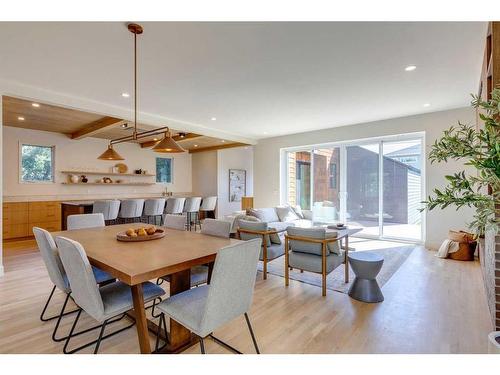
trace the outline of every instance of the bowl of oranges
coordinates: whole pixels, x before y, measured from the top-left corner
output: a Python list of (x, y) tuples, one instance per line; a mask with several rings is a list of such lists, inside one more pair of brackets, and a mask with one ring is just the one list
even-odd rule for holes
[(125, 231), (126, 232), (121, 232), (116, 235), (117, 240), (127, 242), (132, 242), (145, 241), (157, 239), (161, 238), (165, 236), (165, 232), (163, 229), (157, 228), (154, 226), (146, 226), (148, 227), (130, 228)]

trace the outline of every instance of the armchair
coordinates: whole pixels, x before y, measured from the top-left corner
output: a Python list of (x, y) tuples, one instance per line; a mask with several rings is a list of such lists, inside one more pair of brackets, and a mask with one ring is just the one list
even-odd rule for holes
[(267, 280), (267, 265), (268, 261), (273, 260), (283, 255), (285, 252), (283, 244), (274, 244), (270, 242), (270, 234), (277, 234), (285, 231), (285, 229), (279, 230), (269, 228), (266, 222), (252, 222), (243, 220), (239, 220), (239, 226), (237, 230), (238, 236), (241, 240), (250, 240), (256, 238), (262, 238), (262, 246), (259, 258), (263, 263), (263, 279)]
[(343, 263), (345, 266), (345, 282), (348, 282), (348, 251), (347, 246), (343, 253), (337, 241), (341, 239), (329, 236), (324, 228), (304, 228), (288, 227), (285, 236), (285, 286), (289, 285), (289, 267), (322, 274), (322, 296), (326, 296), (326, 276)]

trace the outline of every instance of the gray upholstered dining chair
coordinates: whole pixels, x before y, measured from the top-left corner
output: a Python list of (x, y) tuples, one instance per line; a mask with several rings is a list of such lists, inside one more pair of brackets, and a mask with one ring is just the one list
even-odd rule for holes
[(168, 198), (166, 204), (164, 213), (167, 214), (171, 214), (178, 215), (182, 214), (186, 198)]
[[(63, 352), (66, 354), (73, 353), (89, 346), (95, 344), (94, 355), (98, 352), (101, 341), (133, 326), (135, 322), (106, 335), (104, 333), (106, 326), (124, 317), (128, 311), (134, 308), (130, 286), (120, 281), (115, 281), (104, 286), (98, 287), (85, 251), (80, 243), (64, 237), (55, 237), (62, 263), (67, 273), (72, 290), (72, 296), (79, 309), (64, 346)], [(68, 348), (71, 339), (74, 335), (75, 328), (81, 315), (83, 310), (94, 319), (100, 323), (100, 330), (98, 339), (70, 350)], [(162, 288), (150, 282), (146, 282), (142, 284), (145, 303), (166, 294)]]
[[(218, 237), (229, 238), (230, 234), (231, 227), (231, 223), (226, 221), (219, 220), (213, 219), (205, 219), (201, 227), (201, 233), (205, 235), (213, 236)], [(210, 280), (211, 272), (211, 266), (203, 265), (191, 267), (191, 287), (201, 285), (206, 283)]]
[(145, 200), (144, 207), (143, 215), (149, 224), (152, 218), (155, 225), (159, 217), (161, 225), (161, 219), (164, 211), (166, 200), (163, 198), (156, 198), (154, 199), (149, 199)]
[(348, 267), (348, 250), (342, 251), (339, 245), (339, 242), (335, 235), (331, 235), (323, 228), (306, 228), (288, 227), (285, 237), (285, 285), (289, 286), (289, 267), (321, 274), (322, 276), (322, 295), (326, 297), (326, 278), (329, 273), (344, 263), (346, 270), (345, 275), (347, 275)]
[(119, 211), (120, 207), (120, 200), (101, 200), (93, 202), (93, 209), (92, 213), (96, 214), (97, 213), (103, 213), (105, 223), (109, 224), (115, 222), (118, 216)]
[(284, 247), (283, 243), (277, 244), (271, 242), (270, 235), (278, 235), (279, 231), (268, 227), (268, 224), (264, 222), (256, 222), (243, 220), (239, 220), (237, 232), (240, 239), (245, 240), (250, 240), (256, 238), (262, 238), (262, 249), (260, 255), (260, 259), (263, 263), (263, 279), (267, 280), (267, 263), (270, 261), (280, 257), (285, 253)]
[(67, 218), (67, 229), (70, 230), (91, 228), (100, 227), (105, 227), (105, 222), (104, 217), (102, 213), (95, 213), (91, 214), (83, 214), (69, 215)]
[(121, 222), (135, 222), (139, 221), (142, 215), (144, 206), (144, 199), (130, 199), (121, 201), (120, 210), (118, 216)]
[(165, 216), (164, 214), (164, 226), (171, 229), (181, 230), (185, 230), (186, 224), (185, 218), (183, 216), (170, 214), (166, 214)]
[(217, 196), (211, 196), (207, 197), (203, 197), (201, 205), (200, 208), (200, 213), (203, 212), (204, 214), (204, 218), (215, 218), (215, 212), (217, 201)]
[(244, 314), (256, 352), (260, 353), (248, 315), (252, 302), (255, 283), (255, 277), (261, 244), (261, 239), (254, 239), (245, 242), (241, 242), (220, 249), (216, 257), (212, 278), (210, 284), (188, 290), (170, 297), (160, 303), (157, 307), (161, 312), (160, 321), (156, 343), (156, 349), (158, 350), (162, 325), (166, 329), (165, 315), (186, 327), (199, 337), (200, 341), (201, 353), (205, 354), (204, 340), (207, 336), (223, 346), (237, 353), (241, 353), (228, 344), (212, 335), (214, 331), (239, 316)]
[(191, 231), (194, 223), (194, 228), (196, 232), (197, 225), (201, 227), (199, 217), (199, 212), (201, 204), (201, 197), (190, 197), (186, 199), (184, 207), (183, 212), (186, 216), (188, 230)]
[[(61, 338), (57, 337), (57, 332), (62, 318), (67, 315), (77, 312), (77, 310), (69, 311), (65, 311), (68, 302), (71, 295), (71, 288), (63, 266), (59, 256), (58, 250), (52, 236), (47, 230), (33, 226), (33, 232), (40, 252), (51, 281), (54, 285), (42, 311), (40, 318), (41, 321), (45, 322), (57, 319), (52, 335), (53, 341), (59, 342), (65, 340), (66, 336)], [(59, 314), (49, 317), (44, 316), (56, 289), (58, 289), (66, 295), (64, 302)], [(97, 284), (105, 283), (115, 280), (111, 275), (93, 266), (92, 271)], [(80, 333), (89, 332), (86, 329), (85, 331)]]

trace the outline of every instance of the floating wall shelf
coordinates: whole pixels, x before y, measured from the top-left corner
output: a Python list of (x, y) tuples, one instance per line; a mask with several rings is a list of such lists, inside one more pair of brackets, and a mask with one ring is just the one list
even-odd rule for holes
[(153, 174), (146, 174), (124, 173), (108, 172), (92, 171), (71, 171), (63, 170), (65, 171), (60, 171), (60, 173), (68, 174), (83, 175), (98, 175), (107, 176), (111, 175), (118, 176), (126, 176), (145, 177), (154, 177), (157, 175)]

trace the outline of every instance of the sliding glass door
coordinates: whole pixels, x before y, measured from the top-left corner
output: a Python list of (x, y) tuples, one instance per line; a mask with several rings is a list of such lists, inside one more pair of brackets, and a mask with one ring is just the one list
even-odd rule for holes
[(379, 143), (371, 143), (373, 144), (353, 145), (346, 146), (346, 170), (345, 174), (346, 184), (346, 210), (345, 219), (348, 225), (355, 227), (363, 228), (360, 234), (375, 237), (380, 236), (379, 213), (379, 161)]
[(417, 140), (382, 142), (383, 150), (383, 204), (384, 210), (382, 216), (382, 236), (387, 237), (421, 240), (421, 219), (422, 215), (419, 209), (421, 207), (422, 195), (422, 182), (421, 169), (422, 143), (420, 139)]
[(423, 196), (422, 161), (423, 140), (421, 136), (409, 137), (405, 136), (374, 140), (373, 142), (352, 142), (285, 152), (286, 180), (285, 202), (295, 205), (299, 205), (304, 209), (312, 211), (314, 221), (320, 224), (344, 222), (353, 227), (357, 227), (362, 229), (358, 235), (373, 238), (386, 238), (422, 241), (422, 214), (419, 210)]

